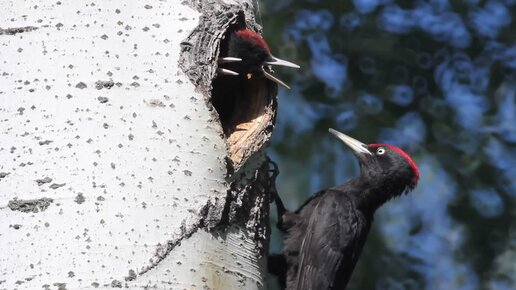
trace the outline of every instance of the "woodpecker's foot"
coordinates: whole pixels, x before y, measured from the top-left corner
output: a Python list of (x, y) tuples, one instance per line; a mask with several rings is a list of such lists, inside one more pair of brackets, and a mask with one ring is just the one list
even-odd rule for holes
[(276, 184), (276, 179), (280, 172), (278, 167), (276, 163), (271, 160), (267, 156), (267, 160), (269, 167), (269, 175), (270, 173), (269, 182), (269, 186), (268, 190), (274, 199), (275, 204), (276, 204), (278, 220), (277, 224), (277, 228), (282, 231), (286, 230), (284, 223), (284, 219), (285, 215), (290, 213), (286, 209), (277, 191)]
[[(279, 169), (278, 165), (268, 157), (267, 156), (267, 161), (269, 166), (269, 170), (271, 183), (271, 187), (273, 187), (275, 191), (276, 190), (275, 183), (276, 179), (280, 172)], [(270, 167), (271, 165), (272, 167), (272, 168)]]
[(278, 229), (279, 229), (284, 232), (287, 232), (287, 230), (294, 226), (301, 220), (298, 214), (292, 212), (286, 211), (281, 217), (278, 221), (277, 225)]
[[(277, 191), (276, 184), (276, 179), (280, 173), (278, 165), (268, 157), (267, 157), (269, 177), (268, 189), (267, 189), (269, 193), (274, 199), (274, 201), (278, 208), (278, 204), (280, 204), (279, 207), (281, 207), (281, 214), (283, 214), (285, 210), (286, 211), (284, 207), (281, 199)], [(279, 208), (278, 211), (280, 210)]]

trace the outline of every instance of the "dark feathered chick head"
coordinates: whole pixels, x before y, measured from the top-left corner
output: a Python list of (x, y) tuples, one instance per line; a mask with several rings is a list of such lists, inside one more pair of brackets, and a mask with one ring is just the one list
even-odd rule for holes
[[(230, 33), (228, 41), (228, 45), (227, 56), (219, 59), (219, 73), (227, 75), (243, 75), (249, 78), (255, 75), (263, 76), (272, 81), (287, 88), (290, 87), (273, 75), (271, 67), (273, 65), (283, 66), (295, 68), (300, 68), (296, 64), (274, 57), (271, 53), (269, 47), (263, 38), (257, 33), (244, 28)], [(228, 64), (224, 67), (220, 67), (221, 64)]]

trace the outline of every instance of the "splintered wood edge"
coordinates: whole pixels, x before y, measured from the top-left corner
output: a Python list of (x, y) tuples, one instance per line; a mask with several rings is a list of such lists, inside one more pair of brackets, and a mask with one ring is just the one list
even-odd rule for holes
[(246, 97), (251, 100), (248, 109), (248, 114), (249, 120), (236, 124), (232, 133), (228, 136), (227, 140), (230, 150), (230, 157), (236, 169), (249, 158), (253, 154), (259, 151), (270, 139), (275, 119), (276, 109), (276, 91), (273, 85), (265, 79), (256, 79), (249, 88), (249, 93)]

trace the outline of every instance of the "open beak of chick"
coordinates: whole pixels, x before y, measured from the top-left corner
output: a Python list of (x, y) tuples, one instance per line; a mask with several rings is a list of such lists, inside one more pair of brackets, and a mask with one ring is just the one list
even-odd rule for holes
[[(300, 68), (300, 66), (296, 64), (280, 59), (270, 55), (264, 63), (261, 68), (263, 73), (266, 78), (278, 84), (283, 86), (288, 89), (290, 89), (290, 87), (282, 81), (274, 76), (271, 66), (282, 66), (294, 68)], [(223, 57), (218, 59), (218, 64), (233, 63), (242, 61), (242, 58), (230, 57)], [(217, 70), (219, 74), (236, 76), (240, 75), (236, 72), (228, 69), (220, 68), (220, 66)]]

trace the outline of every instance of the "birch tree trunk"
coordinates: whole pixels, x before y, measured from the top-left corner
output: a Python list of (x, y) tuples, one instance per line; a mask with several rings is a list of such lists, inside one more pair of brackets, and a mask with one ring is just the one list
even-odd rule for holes
[(264, 149), (271, 134), (275, 111), (275, 87), (262, 80), (251, 80), (241, 94), (251, 99), (229, 123), (221, 124), (212, 102), (212, 87), (220, 44), (226, 31), (237, 24), (257, 31), (251, 0), (232, 2), (219, 0), (207, 1), (28, 1), (0, 1), (0, 213), (0, 289), (154, 288), (161, 289), (262, 289), (264, 285), (268, 239), (268, 197), (264, 191), (269, 178)]

